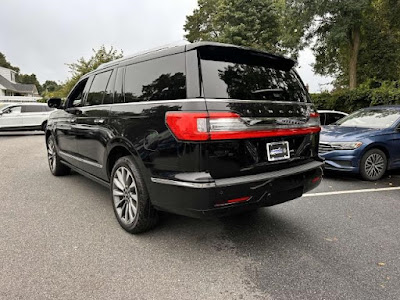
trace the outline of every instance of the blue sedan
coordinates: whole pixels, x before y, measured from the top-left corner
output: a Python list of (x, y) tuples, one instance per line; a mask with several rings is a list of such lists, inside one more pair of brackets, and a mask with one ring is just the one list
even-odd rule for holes
[(319, 152), (326, 162), (326, 169), (336, 170), (350, 172), (360, 174), (363, 179), (373, 181), (380, 179), (388, 169), (400, 168), (400, 106), (379, 106), (362, 109), (340, 120), (333, 125), (323, 127), (320, 139)]

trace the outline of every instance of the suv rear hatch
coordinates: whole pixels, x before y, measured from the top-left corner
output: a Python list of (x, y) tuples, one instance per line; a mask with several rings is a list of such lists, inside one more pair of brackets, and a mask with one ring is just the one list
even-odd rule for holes
[(292, 60), (262, 52), (235, 47), (223, 46), (205, 46), (198, 49), (201, 74), (202, 87), (208, 111), (208, 119), (197, 121), (198, 127), (209, 133), (209, 142), (203, 146), (203, 168), (209, 172), (214, 179), (254, 174), (273, 171), (302, 164), (318, 157), (319, 117), (310, 100), (307, 90), (297, 74), (293, 69), (294, 64)]

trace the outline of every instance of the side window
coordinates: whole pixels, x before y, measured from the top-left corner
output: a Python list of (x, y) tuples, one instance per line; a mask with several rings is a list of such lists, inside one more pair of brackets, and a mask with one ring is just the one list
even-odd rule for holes
[(329, 113), (331, 114), (327, 114), (327, 123), (326, 121), (327, 125), (328, 125), (332, 124), (344, 117), (343, 115), (334, 113)]
[(85, 101), (85, 106), (88, 106), (99, 105), (103, 103), (103, 100), (109, 79), (112, 71), (108, 71), (96, 75), (93, 80), (92, 84), (89, 90), (86, 102)]
[(35, 105), (26, 105), (22, 106), (21, 112), (24, 113), (35, 113), (42, 112), (44, 111), (43, 107), (45, 106)]
[(82, 101), (84, 97), (84, 93), (85, 87), (88, 82), (88, 78), (85, 78), (77, 84), (77, 85), (72, 91), (69, 95), (67, 100), (66, 107), (67, 108), (75, 107), (79, 107), (82, 106)]
[(113, 96), (114, 85), (116, 76), (116, 72), (114, 71), (112, 71), (112, 73), (107, 85), (104, 97), (103, 104), (112, 104), (114, 95)]
[(124, 91), (125, 91), (125, 102), (133, 102), (155, 100), (165, 100), (186, 99), (186, 82), (185, 59), (185, 54), (177, 54), (175, 55), (167, 56), (131, 65), (126, 67)]
[(116, 73), (115, 90), (114, 88), (115, 93), (114, 98), (114, 103), (121, 103), (125, 102), (123, 92), (123, 75), (125, 71), (125, 69), (123, 68), (119, 68)]
[(5, 113), (9, 114), (10, 115), (20, 114), (21, 112), (21, 106), (16, 106), (11, 108), (10, 108), (5, 111)]

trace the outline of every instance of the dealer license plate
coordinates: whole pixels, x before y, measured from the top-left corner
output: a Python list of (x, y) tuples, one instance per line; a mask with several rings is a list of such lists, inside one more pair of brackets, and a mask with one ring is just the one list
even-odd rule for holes
[(267, 151), (268, 161), (275, 161), (289, 159), (290, 157), (289, 143), (286, 141), (282, 142), (280, 142), (268, 143), (266, 145)]

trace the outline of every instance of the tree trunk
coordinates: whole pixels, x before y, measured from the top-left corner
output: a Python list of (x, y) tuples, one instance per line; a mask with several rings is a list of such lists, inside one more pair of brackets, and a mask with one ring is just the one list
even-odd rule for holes
[(361, 31), (359, 26), (354, 26), (351, 31), (350, 52), (349, 73), (349, 86), (350, 90), (357, 88), (357, 69), (358, 59), (360, 44), (360, 39)]

